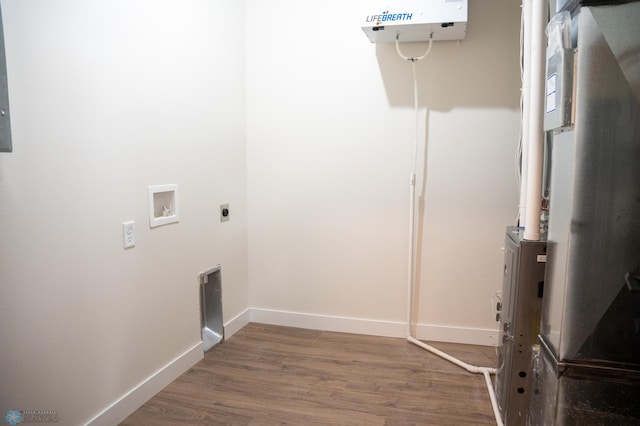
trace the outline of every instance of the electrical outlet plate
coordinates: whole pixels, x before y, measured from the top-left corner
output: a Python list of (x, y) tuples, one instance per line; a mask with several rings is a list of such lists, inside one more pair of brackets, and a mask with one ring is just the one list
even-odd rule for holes
[(135, 221), (128, 221), (123, 223), (123, 240), (124, 248), (129, 248), (135, 246), (136, 241), (135, 238)]
[(220, 205), (220, 221), (223, 222), (229, 221), (230, 212), (228, 202), (224, 204)]

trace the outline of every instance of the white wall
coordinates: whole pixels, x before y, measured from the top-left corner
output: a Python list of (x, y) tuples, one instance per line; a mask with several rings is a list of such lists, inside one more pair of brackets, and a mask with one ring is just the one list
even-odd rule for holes
[[(61, 424), (79, 424), (88, 421), (158, 370), (200, 343), (197, 273), (222, 263), (225, 321), (244, 311), (248, 303), (246, 236), (244, 114), (244, 3), (230, 0), (147, 1), (141, 0), (2, 0), (10, 91), (14, 152), (0, 155), (0, 410), (58, 410)], [(181, 222), (150, 230), (148, 223), (147, 186), (177, 182), (180, 186)], [(122, 221), (136, 220), (137, 247), (123, 250)], [(229, 201), (233, 215), (227, 224), (219, 223), (219, 204)]]
[[(301, 2), (294, 0), (247, 0), (247, 142), (249, 267), (250, 303), (266, 321), (325, 327), (337, 317), (346, 318), (337, 328), (353, 322), (348, 330), (374, 332), (377, 327), (402, 335), (406, 312), (409, 174), (411, 170), (414, 134), (412, 67), (398, 58), (393, 45), (371, 45), (359, 28), (360, 1)], [(420, 91), (420, 140), (429, 142), (428, 181), (424, 206), (420, 215), (419, 336), (435, 339), (487, 343), (496, 328), (489, 302), (492, 293), (501, 287), (503, 228), (514, 223), (517, 206), (514, 160), (519, 128), (519, 69), (518, 65), (519, 3), (508, 0), (471, 0), (468, 30), (465, 42), (436, 42), (428, 59), (417, 65)], [(404, 46), (407, 54), (422, 52), (425, 45)]]
[[(414, 130), (411, 70), (389, 45), (370, 45), (358, 26), (359, 1), (300, 2), (292, 0), (203, 1), (135, 0), (2, 0), (10, 90), (14, 152), (0, 155), (0, 409), (58, 410), (61, 424), (114, 423), (146, 395), (135, 388), (178, 358), (186, 359), (171, 372), (181, 373), (199, 350), (198, 272), (222, 263), (225, 322), (253, 308), (247, 319), (393, 335), (404, 331), (407, 267), (408, 185)], [(427, 61), (419, 64), (421, 139), (429, 142), (428, 184), (422, 218), (418, 330), (424, 337), (481, 342), (495, 329), (487, 300), (500, 285), (504, 226), (513, 222), (517, 201), (513, 164), (518, 128), (518, 4), (507, 0), (471, 0), (468, 38), (462, 43), (437, 43)], [(168, 183), (180, 184), (181, 222), (149, 230), (147, 186)], [(122, 249), (122, 221), (136, 220), (137, 244), (134, 249)], [(231, 202), (231, 222), (219, 224), (218, 205)], [(117, 404), (131, 392), (135, 404)], [(149, 380), (157, 385), (171, 376)]]

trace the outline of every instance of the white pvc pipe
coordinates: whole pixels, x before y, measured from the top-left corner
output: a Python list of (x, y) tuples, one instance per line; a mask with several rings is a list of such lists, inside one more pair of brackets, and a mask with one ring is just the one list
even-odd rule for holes
[(406, 337), (411, 336), (412, 311), (413, 303), (413, 294), (415, 286), (416, 254), (416, 248), (415, 250), (416, 240), (415, 211), (417, 161), (418, 155), (419, 125), (419, 112), (418, 91), (416, 63), (424, 58), (429, 54), (432, 44), (432, 39), (429, 40), (429, 46), (426, 52), (421, 56), (417, 58), (412, 58), (404, 56), (401, 52), (399, 47), (398, 36), (396, 39), (396, 49), (399, 56), (404, 60), (411, 62), (414, 87), (415, 133), (412, 171), (410, 177), (409, 238), (408, 282), (407, 299), (407, 324)]
[(463, 368), (471, 373), (483, 374), (488, 387), (488, 391), (496, 419), (497, 426), (503, 426), (490, 378), (487, 382), (488, 375), (497, 373), (495, 368), (479, 367), (466, 363), (448, 354), (422, 342), (416, 339), (412, 335), (411, 330), (413, 307), (413, 300), (416, 277), (416, 246), (415, 205), (417, 161), (419, 132), (419, 116), (418, 89), (415, 63), (425, 58), (429, 53), (431, 49), (432, 39), (429, 40), (429, 46), (425, 54), (417, 58), (407, 57), (401, 53), (399, 46), (398, 37), (396, 37), (396, 48), (400, 57), (412, 64), (414, 87), (415, 129), (415, 140), (413, 158), (413, 168), (410, 177), (409, 230), (409, 247), (407, 305), (407, 340), (412, 343), (450, 362)]
[(423, 342), (418, 340), (411, 336), (406, 339), (412, 343), (442, 358), (466, 370), (471, 373), (477, 374), (481, 374), (485, 371), (491, 374), (496, 374), (496, 369), (494, 368), (480, 367), (469, 364), (454, 357), (438, 349)]
[(529, 137), (526, 209), (526, 215), (524, 239), (535, 241), (540, 240), (540, 223), (542, 188), (543, 160), (543, 115), (545, 72), (545, 31), (547, 12), (547, 0), (534, 0), (532, 4), (531, 33), (531, 103)]
[(523, 0), (522, 7), (522, 53), (522, 90), (521, 94), (522, 98), (521, 135), (521, 172), (519, 210), (519, 226), (523, 226), (526, 222), (527, 212), (526, 208), (527, 204), (528, 160), (530, 117), (531, 65), (531, 26), (532, 0)]
[(410, 177), (410, 195), (409, 218), (409, 242), (408, 279), (407, 302), (407, 325), (406, 334), (407, 338), (411, 337), (412, 310), (413, 304), (413, 297), (415, 277), (414, 276), (415, 266), (414, 268), (415, 260), (415, 203), (416, 175), (414, 170)]
[(504, 426), (490, 376), (490, 374), (496, 374), (496, 369), (494, 368), (480, 367), (469, 364), (435, 348), (410, 336), (406, 339), (412, 343), (446, 360), (462, 368), (471, 373), (483, 374), (489, 395), (497, 426)]
[(497, 426), (504, 426), (504, 424), (501, 417), (499, 408), (489, 373), (487, 370), (482, 372), (485, 380), (490, 397), (491, 402)]

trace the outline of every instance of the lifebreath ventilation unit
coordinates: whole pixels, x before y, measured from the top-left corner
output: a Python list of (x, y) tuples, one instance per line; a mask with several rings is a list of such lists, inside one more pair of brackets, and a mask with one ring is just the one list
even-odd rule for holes
[(402, 42), (412, 42), (434, 40), (461, 40), (465, 38), (468, 12), (468, 5), (467, 0), (362, 0), (362, 29), (372, 43), (385, 42), (393, 42), (397, 39)]

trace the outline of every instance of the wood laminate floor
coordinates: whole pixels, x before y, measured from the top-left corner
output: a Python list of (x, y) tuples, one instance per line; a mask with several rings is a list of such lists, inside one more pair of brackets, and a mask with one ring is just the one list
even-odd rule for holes
[[(402, 339), (367, 336), (274, 326), (251, 323), (211, 351), (197, 364), (155, 396), (125, 420), (122, 425), (370, 425), (496, 425), (483, 376), (471, 374)], [(469, 363), (482, 366), (495, 366), (495, 350), (491, 347), (435, 343), (437, 347)]]

